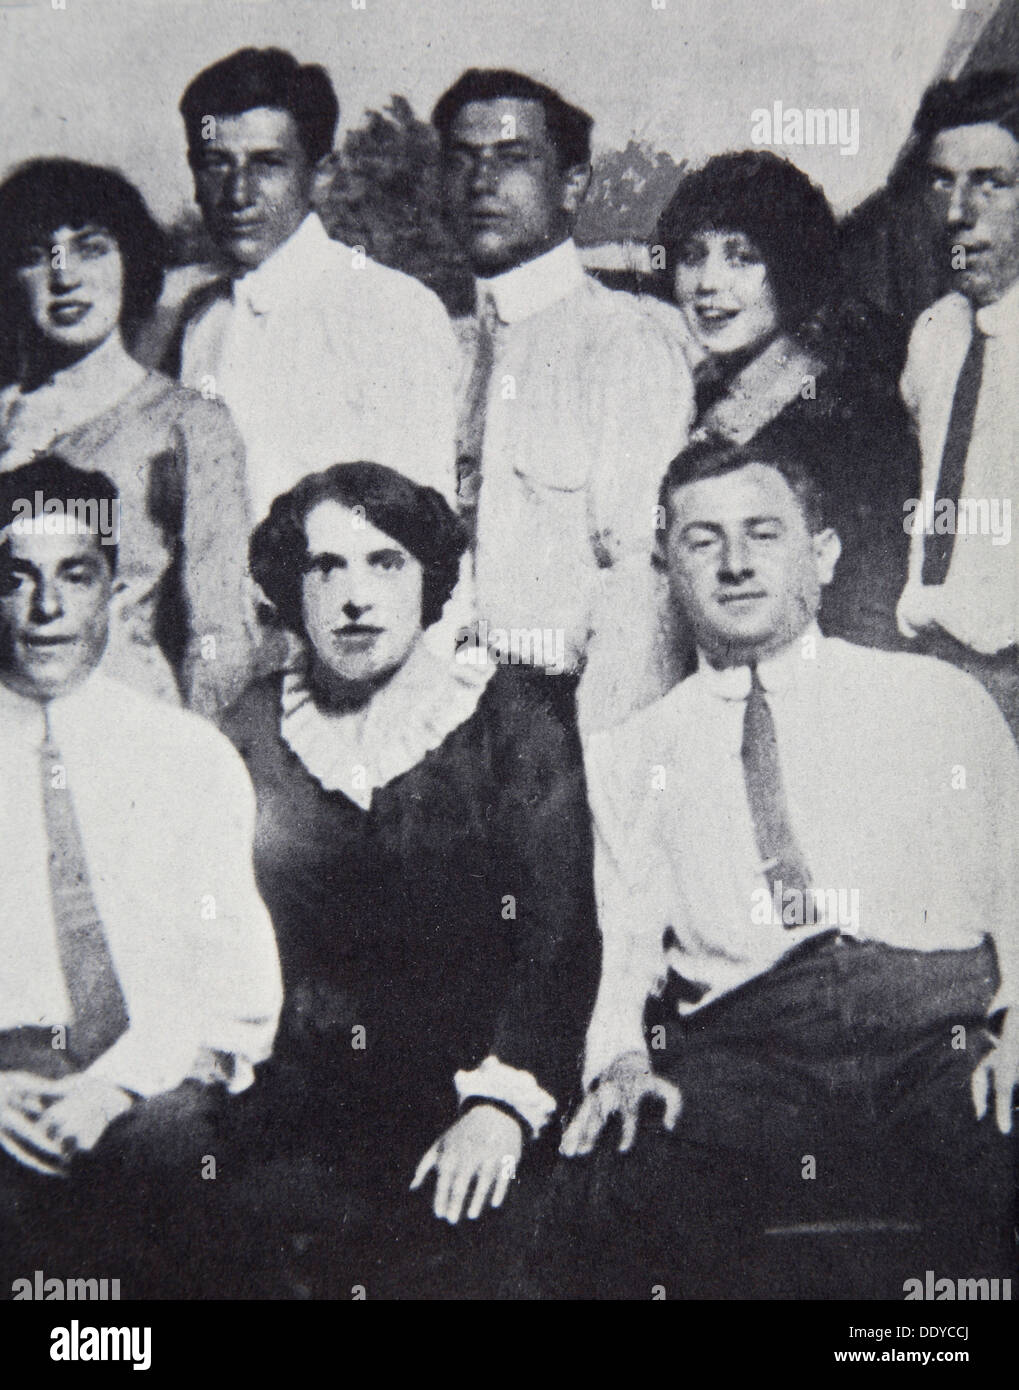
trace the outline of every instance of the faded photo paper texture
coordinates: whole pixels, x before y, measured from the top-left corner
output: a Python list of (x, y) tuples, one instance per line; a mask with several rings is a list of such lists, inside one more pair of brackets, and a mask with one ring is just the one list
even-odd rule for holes
[[(1019, 1076), (1019, 569), (1012, 533), (1019, 455), (1019, 0), (89, 0), (0, 0), (0, 1299), (25, 1300), (1011, 1300), (1017, 1196), (1013, 1090)], [(53, 1359), (99, 1359), (74, 1329)]]

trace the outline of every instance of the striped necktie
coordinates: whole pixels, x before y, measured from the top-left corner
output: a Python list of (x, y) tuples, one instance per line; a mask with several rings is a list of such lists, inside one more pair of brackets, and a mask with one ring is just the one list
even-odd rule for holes
[(751, 690), (746, 702), (741, 751), (746, 789), (762, 871), (772, 892), (778, 882), (784, 890), (795, 889), (804, 894), (810, 884), (810, 873), (791, 827), (781, 775), (774, 721), (756, 666), (751, 665)]
[(46, 706), (46, 731), (41, 753), (41, 768), (44, 817), (49, 847), (48, 867), (59, 957), (72, 1007), (68, 1041), (69, 1056), (78, 1069), (85, 1069), (120, 1037), (128, 1025), (129, 1017), (92, 890), (85, 855), (64, 766), (53, 738)]
[(495, 361), (496, 339), (500, 322), (493, 295), (486, 293), (480, 307), (474, 362), (467, 390), (460, 434), (457, 462), (457, 495), (460, 514), (472, 531), (475, 526), (482, 476), (483, 445), (486, 422), (489, 386)]
[[(981, 385), (986, 336), (974, 322), (970, 345), (956, 384), (948, 428), (940, 465), (937, 487), (937, 503), (944, 499), (952, 502), (951, 512), (957, 515), (957, 506), (962, 493), (965, 464), (970, 445)], [(948, 573), (954, 544), (956, 515), (950, 529), (943, 533), (929, 532), (925, 535), (921, 579), (923, 586), (943, 585)]]

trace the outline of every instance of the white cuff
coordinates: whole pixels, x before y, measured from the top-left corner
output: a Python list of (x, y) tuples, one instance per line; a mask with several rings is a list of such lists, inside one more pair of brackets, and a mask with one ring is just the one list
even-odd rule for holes
[(897, 622), (900, 633), (907, 638), (915, 638), (918, 631), (928, 626), (935, 620), (940, 594), (931, 594), (930, 589), (922, 584), (916, 579), (910, 579), (899, 598), (896, 609)]
[(255, 1077), (254, 1069), (249, 1059), (241, 1054), (225, 1052), (202, 1047), (186, 1079), (198, 1081), (206, 1085), (222, 1083), (230, 1094), (237, 1094), (247, 1089), (254, 1083)]
[(494, 1055), (489, 1055), (478, 1067), (470, 1071), (460, 1070), (455, 1074), (454, 1082), (460, 1102), (475, 1098), (496, 1100), (512, 1107), (530, 1127), (536, 1138), (557, 1108), (557, 1102), (550, 1094), (543, 1090), (530, 1072), (513, 1068), (502, 1062)]

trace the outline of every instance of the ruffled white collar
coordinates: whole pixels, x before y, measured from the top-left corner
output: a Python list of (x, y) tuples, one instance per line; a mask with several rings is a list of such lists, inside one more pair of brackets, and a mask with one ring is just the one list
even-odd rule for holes
[(489, 662), (482, 666), (443, 662), (420, 641), (404, 665), (364, 708), (352, 713), (330, 711), (317, 704), (308, 683), (306, 663), (285, 672), (282, 686), (280, 736), (325, 791), (338, 791), (367, 811), (371, 807), (373, 792), (414, 767), (473, 714), (495, 668)]

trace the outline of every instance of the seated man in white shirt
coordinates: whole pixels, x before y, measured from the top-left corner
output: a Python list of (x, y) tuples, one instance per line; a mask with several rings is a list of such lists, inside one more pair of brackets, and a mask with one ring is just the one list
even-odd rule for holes
[(921, 651), (947, 659), (981, 680), (999, 704), (1015, 736), (1019, 735), (1019, 562), (1010, 527), (1019, 497), (1019, 166), (1019, 77), (1014, 73), (976, 72), (962, 79), (938, 83), (926, 93), (913, 128), (926, 162), (930, 207), (951, 292), (923, 311), (914, 327), (901, 389), (918, 429), (923, 461), (921, 497), (915, 500), (906, 521), (911, 534), (909, 577), (897, 609), (900, 629)]
[(686, 354), (691, 342), (681, 315), (672, 305), (606, 288), (585, 272), (571, 234), (589, 184), (592, 118), (537, 81), (513, 71), (471, 69), (440, 98), (432, 117), (441, 139), (447, 212), (476, 278), (476, 316), (457, 325), (464, 345), (458, 461), (460, 509), (476, 530), (477, 632), (463, 644), (463, 657), (511, 662), (556, 675), (571, 707), (575, 688), (583, 727), (609, 726), (665, 691), (677, 675), (662, 625), (668, 611), (651, 568), (658, 483), (669, 461), (686, 441), (693, 410), (693, 389)]
[(109, 1259), (115, 1266), (88, 1269), (94, 1277), (124, 1277), (123, 1297), (140, 1295), (127, 1274), (145, 1231), (158, 1230), (166, 1268), (187, 1283), (187, 1268), (169, 1258), (169, 1241), (193, 1226), (174, 1205), (167, 1229), (160, 1229), (160, 1200), (197, 1213), (215, 1153), (216, 1111), (226, 1093), (244, 1090), (270, 1051), (281, 1003), (280, 973), (271, 922), (255, 886), (251, 860), (255, 807), (251, 782), (231, 746), (212, 726), (193, 714), (158, 704), (96, 672), (108, 635), (116, 566), (117, 492), (108, 477), (44, 456), (0, 479), (0, 842), (5, 846), (0, 898), (0, 1233), (5, 1265), (21, 1278), (41, 1267), (62, 1278), (61, 1260)]
[[(707, 441), (674, 459), (661, 491), (666, 523), (661, 549), (673, 599), (693, 626), (700, 661), (695, 673), (621, 727), (592, 737), (585, 757), (596, 836), (596, 883), (603, 952), (601, 984), (585, 1047), (585, 1098), (563, 1137), (566, 1156), (589, 1154), (612, 1116), (622, 1119), (621, 1155), (603, 1149), (584, 1166), (590, 1202), (570, 1227), (590, 1231), (588, 1272), (597, 1294), (643, 1296), (658, 1282), (673, 1296), (738, 1297), (754, 1280), (753, 1251), (769, 1223), (823, 1229), (834, 1219), (915, 1224), (920, 1242), (943, 1239), (939, 1223), (954, 1214), (969, 1230), (973, 1246), (950, 1245), (960, 1274), (997, 1274), (958, 1261), (1010, 1259), (1012, 1184), (1007, 1140), (1019, 1051), (1016, 912), (1019, 755), (996, 706), (975, 681), (940, 661), (858, 647), (822, 635), (814, 619), (840, 550), (815, 482), (795, 461), (752, 444), (739, 448)], [(645, 1098), (665, 1101), (665, 1127), (637, 1122)], [(890, 1265), (885, 1296), (902, 1296)], [(570, 1164), (562, 1180), (576, 1185), (581, 1174)]]
[(301, 65), (283, 50), (243, 48), (196, 75), (180, 100), (197, 200), (208, 231), (226, 264), (228, 277), (199, 298), (183, 332), (181, 381), (228, 404), (245, 443), (250, 493), (256, 521), (265, 515), (273, 499), (308, 474), (342, 459), (369, 458), (414, 472), (414, 481), (434, 487), (451, 500), (454, 481), (456, 341), (441, 301), (417, 280), (366, 258), (364, 246), (349, 247), (330, 239), (313, 206), (336, 172), (332, 146), (340, 109), (328, 74), (318, 65)]

